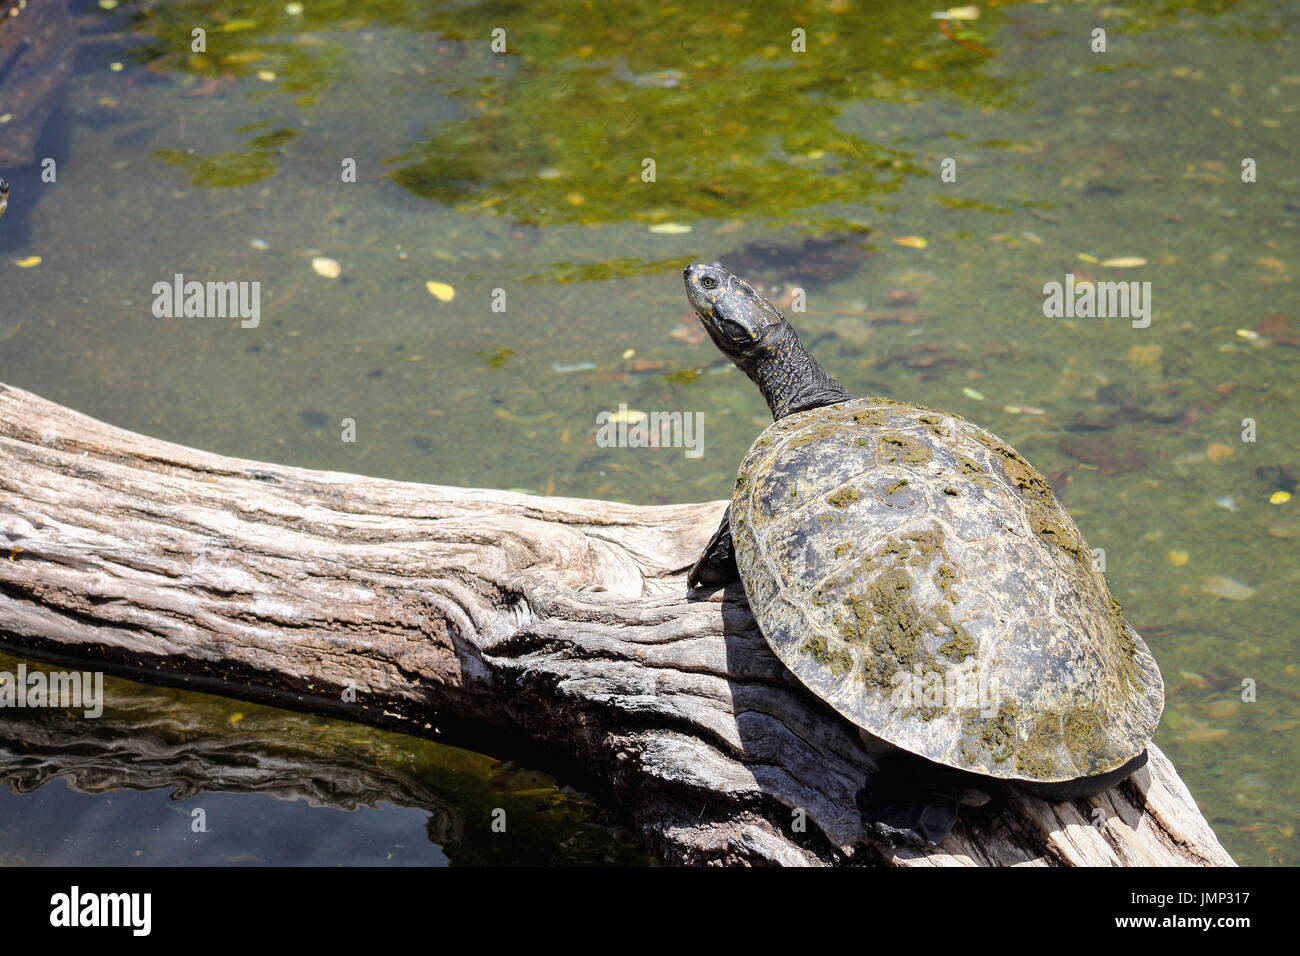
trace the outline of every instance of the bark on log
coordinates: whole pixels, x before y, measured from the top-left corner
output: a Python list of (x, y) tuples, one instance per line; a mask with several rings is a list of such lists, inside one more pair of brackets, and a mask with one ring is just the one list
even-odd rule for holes
[[(414, 484), (216, 456), (117, 429), (12, 387), (0, 387), (0, 641), (13, 650), (97, 664), (107, 670), (244, 696), (268, 693), (302, 707), (384, 724), (403, 719), (414, 733), (453, 719), (520, 733), (561, 748), (605, 780), (659, 859), (671, 863), (962, 865), (1233, 865), (1169, 762), (1153, 744), (1149, 766), (1115, 789), (1078, 803), (1048, 804), (1008, 786), (985, 808), (968, 809), (945, 843), (928, 851), (890, 851), (862, 841), (854, 799), (870, 764), (853, 728), (804, 690), (767, 649), (738, 587), (700, 601), (686, 598), (685, 572), (715, 526), (724, 502), (655, 507)], [(347, 687), (358, 688), (357, 704), (340, 703)], [(1104, 827), (1089, 823), (1097, 806), (1106, 813)]]

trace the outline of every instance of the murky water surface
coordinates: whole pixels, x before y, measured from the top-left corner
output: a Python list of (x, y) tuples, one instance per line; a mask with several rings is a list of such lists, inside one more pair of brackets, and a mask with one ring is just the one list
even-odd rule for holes
[[(1104, 549), (1110, 586), (1162, 664), (1170, 699), (1158, 736), (1226, 845), (1242, 863), (1298, 863), (1300, 664), (1296, 656), (1300, 375), (1298, 141), (1300, 7), (1259, 2), (982, 3), (978, 21), (934, 20), (924, 2), (732, 2), (720, 4), (533, 2), (509, 14), (495, 4), (304, 2), (73, 3), (80, 38), (63, 102), (35, 149), (57, 161), (57, 183), (42, 183), (39, 164), (3, 167), (14, 188), (0, 231), (0, 379), (136, 431), (230, 455), (403, 479), (656, 503), (726, 497), (739, 459), (766, 419), (758, 392), (725, 365), (689, 314), (679, 279), (685, 261), (717, 258), (765, 286), (807, 289), (806, 311), (790, 315), (818, 356), (848, 388), (952, 410), (998, 433), (1046, 472), (1093, 547)], [(85, 726), (7, 714), (4, 744), (10, 789), (0, 821), (5, 859), (32, 862), (626, 862), (639, 856), (600, 808), (541, 773), (429, 742), (351, 726), (327, 748), (307, 744), (324, 720), (116, 681), (120, 740), (153, 721), (186, 739), (209, 773), (228, 739), (256, 726), (258, 754), (291, 753), (295, 785), (236, 781), (174, 801), (95, 762), (79, 779), (64, 750)], [(595, 415), (620, 408), (704, 412), (704, 454), (597, 447)], [(179, 273), (188, 279), (261, 282), (260, 321), (154, 317), (152, 286)], [(1076, 280), (1149, 282), (1150, 318), (1045, 318), (1043, 284)], [(495, 783), (531, 808), (509, 849), (482, 835)], [(363, 794), (313, 794), (307, 768), (344, 771), (351, 747), (370, 760)], [(0, 73), (0, 114), (32, 107)], [(224, 823), (197, 841), (189, 829), (197, 805)], [(207, 28), (207, 53), (189, 52), (193, 28)], [(340, 419), (358, 422), (357, 442), (339, 441)], [(806, 30), (806, 53), (791, 53), (792, 29)], [(1107, 52), (1091, 51), (1093, 29), (1107, 30)], [(505, 29), (506, 53), (492, 52), (493, 29)], [(47, 780), (53, 770), (93, 796)]]

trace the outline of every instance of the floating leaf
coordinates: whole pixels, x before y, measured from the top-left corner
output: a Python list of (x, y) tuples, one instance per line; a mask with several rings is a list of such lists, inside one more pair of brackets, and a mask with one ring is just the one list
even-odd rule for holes
[(963, 394), (969, 398), (978, 401), (984, 401), (985, 399), (983, 394), (972, 388), (968, 387), (964, 387), (962, 390)]
[(665, 376), (665, 380), (671, 382), (681, 384), (688, 384), (697, 380), (702, 373), (700, 369), (684, 369)]
[(1212, 462), (1217, 462), (1234, 455), (1235, 453), (1231, 447), (1222, 443), (1212, 443), (1206, 447), (1206, 457)]
[(311, 267), (318, 275), (328, 278), (337, 278), (341, 273), (341, 265), (337, 260), (327, 257), (316, 257), (311, 260)]
[(1147, 261), (1143, 258), (1137, 257), (1119, 257), (1105, 260), (1100, 263), (1103, 267), (1120, 268), (1133, 268), (1146, 265)]
[(1205, 707), (1207, 715), (1217, 718), (1223, 718), (1230, 717), (1236, 714), (1240, 705), (1238, 701), (1232, 700), (1216, 700), (1208, 703)]
[(1215, 576), (1204, 579), (1201, 590), (1205, 593), (1232, 601), (1243, 601), (1249, 599), (1256, 593), (1256, 589), (1230, 577), (1222, 576)]
[(1126, 354), (1126, 359), (1129, 364), (1139, 367), (1155, 368), (1159, 367), (1162, 350), (1161, 345), (1136, 345), (1129, 348)]
[(43, 261), (41, 256), (37, 255), (33, 255), (21, 259), (15, 260), (14, 264), (21, 268), (29, 268), (37, 266)]
[(449, 284), (430, 280), (425, 283), (427, 291), (436, 298), (443, 302), (451, 302), (455, 296), (455, 292), (454, 287)]
[(947, 10), (938, 12), (931, 12), (930, 17), (934, 19), (943, 19), (973, 21), (979, 18), (980, 12), (977, 6), (971, 5), (951, 8)]
[(894, 243), (903, 246), (912, 248), (923, 249), (928, 246), (929, 240), (923, 237), (917, 236), (903, 236), (892, 239)]
[(506, 348), (499, 348), (489, 352), (482, 351), (474, 353), (480, 357), (492, 368), (501, 368), (516, 354), (514, 349)]
[(1220, 740), (1228, 736), (1229, 730), (1222, 728), (1215, 728), (1198, 722), (1191, 723), (1189, 727), (1177, 736), (1180, 741), (1193, 742), (1212, 742)]
[(656, 224), (649, 227), (650, 233), (663, 234), (684, 234), (692, 231), (692, 226), (670, 222)]

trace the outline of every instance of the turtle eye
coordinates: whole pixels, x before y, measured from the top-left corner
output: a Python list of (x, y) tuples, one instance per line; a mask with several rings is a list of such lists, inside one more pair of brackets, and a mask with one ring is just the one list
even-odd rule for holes
[(713, 289), (718, 286), (718, 282), (716, 278), (710, 275), (706, 275), (701, 278), (701, 286), (706, 289)]

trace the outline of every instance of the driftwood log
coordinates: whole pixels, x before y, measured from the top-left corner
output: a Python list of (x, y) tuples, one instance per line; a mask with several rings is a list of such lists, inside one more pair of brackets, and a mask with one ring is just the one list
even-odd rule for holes
[(1049, 805), (1007, 785), (987, 806), (968, 810), (943, 844), (928, 851), (891, 851), (862, 840), (854, 799), (870, 763), (852, 727), (800, 687), (767, 649), (738, 588), (690, 600), (684, 573), (715, 526), (724, 502), (656, 507), (413, 484), (215, 456), (118, 429), (14, 388), (0, 385), (0, 644), (15, 652), (94, 665), (110, 672), (279, 703), (428, 734), (457, 722), (535, 739), (563, 752), (605, 783), (658, 859), (666, 863), (961, 865), (1233, 865), (1170, 763), (1153, 744), (1149, 766), (1115, 789), (1083, 802)]

